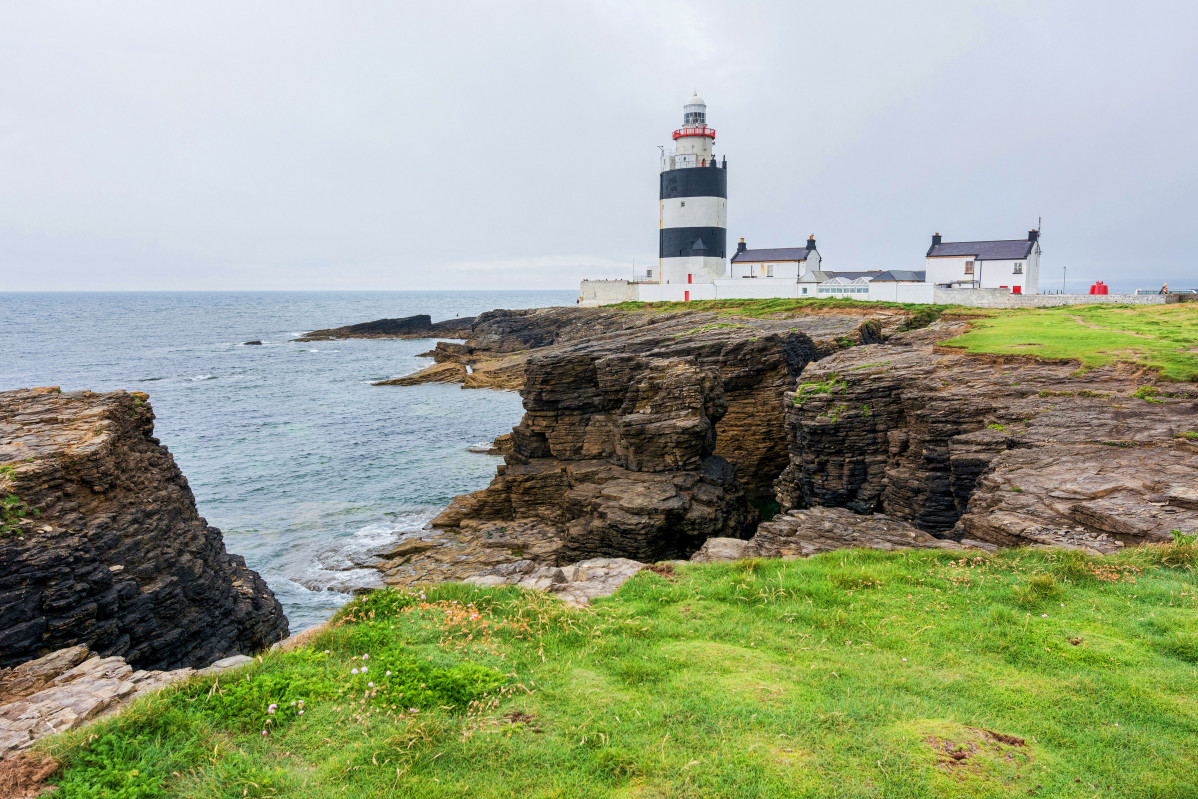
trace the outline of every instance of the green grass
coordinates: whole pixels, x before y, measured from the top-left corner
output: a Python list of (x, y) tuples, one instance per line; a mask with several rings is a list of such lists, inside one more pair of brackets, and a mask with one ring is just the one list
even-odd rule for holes
[(1076, 306), (995, 312), (973, 321), (971, 331), (942, 343), (977, 353), (1029, 355), (1051, 360), (1079, 360), (1085, 369), (1122, 361), (1158, 370), (1161, 378), (1172, 381), (1198, 381), (1198, 307), (1191, 304), (1158, 306)]
[[(785, 318), (819, 311), (858, 312), (864, 315), (871, 313), (870, 309), (894, 309), (906, 311), (911, 315), (903, 329), (915, 329), (925, 327), (938, 319), (949, 306), (922, 304), (882, 302), (862, 302), (854, 300), (823, 298), (793, 299), (774, 298), (769, 299), (717, 300), (696, 300), (685, 302), (652, 302), (630, 301), (610, 305), (605, 307), (626, 311), (642, 311), (662, 313), (675, 312), (715, 312), (722, 315), (752, 318)], [(971, 309), (954, 309), (968, 314)]]
[[(1178, 533), (1177, 543), (1095, 560), (1075, 552), (1011, 550), (992, 557), (942, 552), (840, 551), (801, 561), (756, 561), (678, 568), (673, 576), (644, 572), (591, 609), (572, 609), (540, 593), (450, 585), (428, 588), (426, 597), (386, 590), (354, 602), (304, 650), (264, 655), (260, 664), (218, 679), (198, 679), (138, 703), (120, 717), (39, 745), (66, 763), (56, 796), (122, 799), (149, 797), (907, 797), (1192, 797), (1198, 766), (1198, 586), (1194, 538)], [(350, 673), (368, 653), (369, 675)]]

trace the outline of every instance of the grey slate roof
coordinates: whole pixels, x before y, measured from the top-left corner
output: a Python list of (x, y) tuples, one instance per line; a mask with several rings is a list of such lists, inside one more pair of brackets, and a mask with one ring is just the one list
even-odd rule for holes
[(944, 242), (930, 247), (926, 257), (955, 256), (973, 256), (979, 260), (1005, 260), (1026, 259), (1030, 254), (1035, 242), (1029, 239), (1009, 240), (962, 242)]
[(809, 251), (805, 248), (767, 248), (765, 249), (747, 249), (734, 255), (732, 259), (733, 263), (741, 261), (748, 262), (771, 261), (805, 261)]
[(859, 278), (865, 278), (869, 280), (875, 279), (882, 274), (881, 270), (859, 271), (827, 270), (823, 270), (824, 274), (828, 275), (829, 277), (844, 278), (851, 280)]
[(873, 282), (924, 282), (926, 278), (926, 271), (894, 270), (888, 270), (873, 278)]

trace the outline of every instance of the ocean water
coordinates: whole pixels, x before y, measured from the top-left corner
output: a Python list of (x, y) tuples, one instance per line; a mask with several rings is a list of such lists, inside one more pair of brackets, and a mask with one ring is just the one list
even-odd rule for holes
[[(498, 460), (467, 449), (510, 430), (523, 414), (518, 394), (437, 384), (412, 387), (372, 387), (371, 381), (408, 374), (432, 362), (416, 355), (433, 348), (434, 341), (351, 340), (311, 343), (289, 341), (305, 331), (425, 312), (438, 320), (494, 309), (573, 304), (576, 292), (458, 292), (0, 293), (0, 390), (54, 384), (65, 390), (124, 390), (148, 392), (156, 417), (156, 436), (170, 449), (192, 487), (201, 515), (223, 531), (226, 547), (261, 573), (284, 605), (294, 633), (325, 619), (349, 597), (325, 588), (340, 553), (363, 550), (423, 526), (456, 495), (486, 486)], [(248, 340), (263, 340), (263, 346), (245, 346)]]

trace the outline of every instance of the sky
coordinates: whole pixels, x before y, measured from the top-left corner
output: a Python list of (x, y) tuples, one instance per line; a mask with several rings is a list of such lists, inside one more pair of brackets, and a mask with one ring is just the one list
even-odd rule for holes
[(571, 289), (584, 277), (624, 277), (657, 259), (658, 145), (669, 145), (687, 97), (699, 90), (729, 169), (728, 236), (755, 247), (798, 246), (814, 233), (827, 269), (919, 269), (934, 232), (949, 240), (1022, 238), (1042, 220), (1041, 288), (1053, 288), (1066, 269), (1071, 286), (1099, 279), (1120, 287), (1198, 287), (1198, 2), (892, 0), (820, 2), (331, 2), (286, 1), (82, 2), (0, 0), (0, 290)]

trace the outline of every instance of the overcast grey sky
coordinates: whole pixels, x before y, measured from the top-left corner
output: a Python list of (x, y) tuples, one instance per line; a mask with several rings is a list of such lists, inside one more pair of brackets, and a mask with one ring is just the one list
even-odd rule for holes
[(919, 268), (933, 231), (950, 240), (1022, 237), (1043, 216), (1043, 287), (1052, 287), (1066, 265), (1071, 278), (1137, 285), (1198, 284), (1198, 2), (930, 1), (888, 2), (304, 2), (70, 2), (0, 0), (0, 289), (344, 289), (573, 288), (582, 276), (628, 276), (632, 266), (657, 260), (657, 145), (668, 143), (692, 88), (705, 97), (718, 151), (729, 161), (729, 237), (758, 246), (795, 246), (814, 232), (828, 268)]

